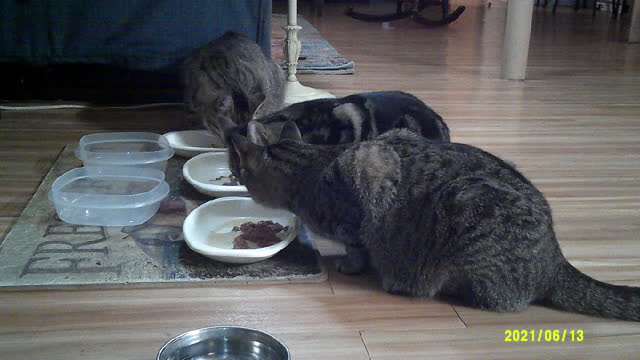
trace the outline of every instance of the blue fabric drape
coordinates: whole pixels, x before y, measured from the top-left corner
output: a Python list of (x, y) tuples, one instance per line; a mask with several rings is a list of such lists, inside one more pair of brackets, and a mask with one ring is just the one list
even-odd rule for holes
[(258, 42), (266, 54), (270, 56), (270, 34), (271, 0), (5, 0), (0, 2), (0, 61), (24, 61), (34, 64), (86, 63), (115, 65), (131, 69), (153, 71), (173, 68), (194, 50), (229, 30), (244, 33)]

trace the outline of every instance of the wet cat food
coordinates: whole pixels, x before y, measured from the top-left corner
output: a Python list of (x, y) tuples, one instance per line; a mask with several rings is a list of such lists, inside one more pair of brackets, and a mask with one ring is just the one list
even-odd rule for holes
[(241, 236), (236, 237), (233, 242), (233, 248), (236, 249), (248, 249), (250, 248), (248, 243), (246, 239), (241, 235)]
[(226, 176), (220, 176), (213, 179), (210, 181), (219, 181), (224, 179), (228, 179), (230, 180), (223, 183), (221, 184), (224, 186), (238, 186), (239, 184), (239, 180), (233, 175), (230, 175)]
[(234, 239), (234, 249), (245, 249), (249, 248), (249, 243), (255, 244), (259, 248), (274, 245), (282, 240), (275, 235), (282, 231), (286, 231), (290, 228), (287, 226), (283, 226), (279, 223), (268, 220), (269, 221), (261, 221), (256, 223), (252, 222), (248, 222), (244, 223), (239, 226), (234, 226), (232, 230), (235, 232), (243, 232)]

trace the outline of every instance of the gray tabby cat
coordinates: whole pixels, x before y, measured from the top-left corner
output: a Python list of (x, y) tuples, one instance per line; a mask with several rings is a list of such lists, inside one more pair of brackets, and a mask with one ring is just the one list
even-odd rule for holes
[[(408, 128), (427, 138), (440, 141), (450, 141), (449, 129), (441, 117), (422, 101), (410, 94), (398, 91), (381, 91), (356, 94), (336, 99), (318, 99), (293, 104), (281, 110), (266, 116), (254, 119), (272, 130), (270, 134), (278, 134), (285, 122), (290, 120), (295, 122), (300, 131), (305, 142), (313, 144), (337, 144), (357, 142), (372, 139), (383, 133), (396, 128)], [(237, 124), (241, 127), (241, 132), (246, 133), (246, 125), (252, 118), (248, 118), (244, 123), (232, 122), (227, 122), (227, 127), (232, 127)]]
[(224, 147), (224, 137), (220, 122), (220, 117), (228, 117), (236, 123), (245, 122), (247, 118), (264, 116), (283, 107), (285, 76), (283, 70), (274, 62), (266, 57), (256, 43), (244, 35), (233, 32), (228, 32), (195, 51), (184, 63), (181, 74), (184, 87), (184, 96), (189, 109), (195, 116), (217, 139), (215, 146)]
[(550, 208), (542, 193), (511, 165), (492, 155), (469, 145), (431, 141), (404, 129), (390, 131), (374, 140), (360, 143), (332, 146), (304, 144), (294, 122), (285, 123), (278, 141), (271, 143), (266, 129), (258, 122), (250, 122), (247, 137), (235, 132), (228, 134), (237, 157), (231, 157), (233, 172), (248, 189), (255, 201), (270, 207), (287, 209), (298, 215), (312, 231), (346, 243), (348, 253), (338, 268), (345, 273), (358, 273), (370, 265), (379, 274), (384, 290), (394, 293), (427, 297), (444, 294), (462, 298), (468, 305), (496, 311), (521, 311), (533, 302), (568, 311), (621, 319), (640, 321), (640, 288), (610, 285), (593, 279), (574, 268), (564, 257), (555, 236)]

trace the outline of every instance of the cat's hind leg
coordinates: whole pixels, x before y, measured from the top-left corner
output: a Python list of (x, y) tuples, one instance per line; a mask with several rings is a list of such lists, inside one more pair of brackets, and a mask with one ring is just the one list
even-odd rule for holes
[(416, 279), (415, 275), (411, 276), (398, 276), (398, 272), (386, 271), (386, 273), (384, 270), (380, 272), (382, 287), (386, 292), (397, 295), (413, 296), (418, 297), (432, 297), (437, 295), (443, 287), (447, 278), (444, 274), (440, 274), (435, 272), (431, 273)]
[(450, 183), (444, 193), (450, 196), (448, 202), (444, 202), (442, 218), (449, 219), (443, 232), (449, 246), (444, 249), (455, 267), (458, 288), (455, 295), (462, 297), (468, 305), (484, 309), (501, 312), (523, 311), (536, 297), (540, 281), (553, 248), (547, 245), (550, 235), (546, 232), (545, 213), (532, 205), (530, 200), (507, 185), (489, 179), (470, 177), (465, 177)]
[(499, 312), (518, 312), (527, 308), (533, 300), (533, 296), (527, 291), (526, 286), (518, 286), (509, 282), (509, 279), (501, 278), (494, 276), (483, 276), (480, 274), (467, 282), (466, 285), (459, 288), (457, 292), (467, 305), (478, 308), (488, 310)]

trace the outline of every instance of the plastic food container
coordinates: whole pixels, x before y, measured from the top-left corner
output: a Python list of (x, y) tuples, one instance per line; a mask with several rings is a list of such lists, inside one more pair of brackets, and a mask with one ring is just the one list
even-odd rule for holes
[(164, 171), (168, 160), (174, 155), (174, 151), (165, 137), (159, 134), (142, 132), (118, 132), (114, 133), (100, 133), (83, 136), (76, 151), (76, 156), (83, 161), (84, 166), (99, 166), (103, 167), (110, 166), (127, 166), (149, 168), (154, 168)]
[(161, 202), (169, 193), (169, 186), (164, 180), (164, 173), (158, 169), (123, 167), (87, 167), (73, 169), (56, 179), (49, 194), (49, 198), (54, 204), (58, 215), (63, 221), (73, 224), (103, 226), (125, 226), (141, 224), (150, 219), (158, 210)]

